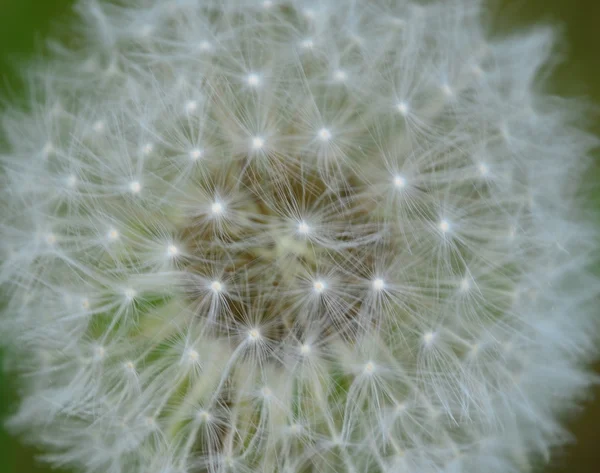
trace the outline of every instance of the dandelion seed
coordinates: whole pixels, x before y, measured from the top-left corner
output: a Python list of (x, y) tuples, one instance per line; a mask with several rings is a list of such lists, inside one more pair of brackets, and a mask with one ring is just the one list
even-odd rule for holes
[(323, 281), (319, 280), (316, 280), (313, 285), (314, 291), (318, 293), (322, 293), (326, 289), (326, 285)]
[(331, 132), (327, 129), (325, 128), (319, 129), (318, 136), (320, 140), (325, 142), (328, 141), (332, 138)]
[(212, 45), (210, 42), (206, 41), (202, 41), (199, 43), (199, 47), (200, 51), (205, 52), (207, 52), (211, 50), (212, 49)]
[(372, 374), (375, 370), (375, 365), (373, 362), (369, 362), (365, 364), (364, 371), (365, 374)]
[(129, 189), (131, 193), (136, 194), (140, 193), (141, 189), (141, 183), (138, 181), (133, 181), (129, 183)]
[(289, 430), (294, 435), (302, 433), (303, 429), (303, 426), (297, 423), (290, 425)]
[(190, 158), (192, 161), (196, 161), (201, 158), (203, 154), (201, 150), (197, 148), (193, 148), (189, 153)]
[(395, 175), (393, 179), (393, 183), (396, 188), (401, 189), (405, 187), (406, 185), (406, 180), (403, 176), (399, 175)]
[(307, 355), (311, 353), (311, 349), (312, 350), (310, 345), (305, 343), (306, 344), (302, 344), (300, 348), (300, 353), (303, 355)]
[(254, 342), (260, 339), (261, 337), (260, 331), (257, 329), (252, 329), (248, 331), (248, 340)]
[(223, 288), (223, 284), (219, 281), (213, 281), (210, 285), (211, 290), (215, 292), (216, 293), (222, 292)]
[(199, 354), (196, 350), (192, 349), (188, 349), (186, 352), (186, 356), (188, 361), (193, 363), (198, 361), (200, 359), (200, 355)]
[(423, 336), (423, 340), (426, 346), (428, 346), (432, 344), (436, 336), (437, 335), (433, 332), (429, 331), (430, 332), (426, 332)]
[(189, 100), (191, 101), (186, 102), (185, 107), (185, 112), (188, 114), (194, 113), (197, 109), (198, 105), (197, 101), (193, 100)]
[(467, 292), (471, 287), (471, 280), (466, 277), (462, 279), (460, 283), (460, 290), (463, 292)]
[(120, 235), (119, 234), (118, 230), (112, 228), (108, 231), (107, 236), (109, 241), (114, 241), (118, 240)]
[(451, 227), (449, 222), (446, 220), (444, 219), (440, 221), (439, 225), (439, 229), (444, 233), (448, 232), (449, 231)]
[(196, 415), (196, 419), (201, 422), (208, 423), (212, 421), (212, 415), (208, 412), (205, 410), (200, 410)]
[(97, 120), (92, 126), (93, 131), (97, 133), (101, 133), (104, 131), (105, 127), (105, 125), (103, 121), (101, 120)]
[(174, 245), (169, 245), (167, 249), (168, 256), (171, 257), (176, 257), (179, 253), (179, 252), (178, 248)]
[(145, 157), (146, 156), (153, 152), (154, 147), (152, 143), (146, 143), (142, 148), (142, 153)]
[(262, 149), (265, 143), (264, 139), (260, 137), (254, 137), (252, 140), (252, 147), (255, 151), (256, 150)]
[(219, 203), (218, 201), (211, 204), (211, 211), (213, 215), (221, 215), (224, 211), (224, 205), (220, 202)]
[(256, 87), (260, 85), (261, 80), (259, 75), (255, 73), (251, 73), (246, 77), (246, 81), (248, 85), (252, 87)]
[(383, 279), (377, 278), (372, 282), (372, 286), (374, 290), (379, 291), (383, 290), (385, 287), (385, 283)]
[(485, 177), (489, 175), (490, 170), (488, 165), (484, 163), (480, 163), (478, 166), (479, 174), (480, 172), (481, 176)]
[(303, 40), (300, 44), (303, 49), (311, 49), (314, 47), (314, 43), (312, 39), (308, 38), (308, 39)]
[(73, 188), (76, 186), (78, 181), (76, 176), (72, 174), (67, 177), (66, 182), (68, 187)]
[(410, 110), (408, 105), (406, 102), (402, 101), (397, 104), (397, 108), (401, 115), (406, 117), (408, 114)]
[(309, 233), (310, 233), (310, 228), (308, 224), (304, 222), (302, 222), (298, 225), (297, 229), (299, 233), (305, 235)]
[(105, 358), (106, 352), (105, 348), (101, 346), (96, 346), (94, 349), (94, 358), (97, 362)]
[(131, 301), (136, 297), (137, 293), (133, 288), (128, 288), (124, 290), (123, 293), (125, 297), (128, 301)]
[(340, 82), (344, 82), (347, 78), (347, 74), (345, 71), (341, 70), (336, 70), (333, 76), (335, 81)]
[(316, 15), (315, 11), (311, 9), (305, 9), (303, 12), (304, 17), (309, 20), (311, 20), (311, 21), (315, 19)]
[(41, 152), (43, 157), (43, 158), (47, 158), (54, 150), (54, 146), (53, 146), (52, 142), (48, 141), (43, 147)]
[(453, 96), (454, 95), (454, 91), (453, 90), (450, 86), (449, 84), (443, 84), (441, 87), (441, 89), (444, 95), (449, 98)]

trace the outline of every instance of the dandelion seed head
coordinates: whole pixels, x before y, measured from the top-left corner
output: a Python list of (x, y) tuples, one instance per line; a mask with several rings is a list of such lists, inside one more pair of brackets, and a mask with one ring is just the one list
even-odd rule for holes
[(78, 22), (71, 39), (23, 69), (30, 91), (23, 101), (8, 97), (1, 111), (0, 223), (0, 349), (23, 379), (19, 409), (7, 422), (27, 434), (52, 465), (83, 473), (200, 471), (310, 473), (319, 471), (478, 473), (482, 466), (503, 472), (534, 463), (562, 439), (561, 407), (581, 398), (594, 379), (586, 367), (600, 354), (593, 302), (600, 294), (599, 278), (588, 269), (596, 246), (591, 214), (580, 207), (588, 186), (578, 187), (598, 141), (582, 125), (585, 106), (548, 95), (540, 81), (553, 52), (553, 27), (536, 28), (508, 38), (489, 32), (485, 0), (381, 0), (341, 2), (337, 0), (138, 0), (78, 0)]

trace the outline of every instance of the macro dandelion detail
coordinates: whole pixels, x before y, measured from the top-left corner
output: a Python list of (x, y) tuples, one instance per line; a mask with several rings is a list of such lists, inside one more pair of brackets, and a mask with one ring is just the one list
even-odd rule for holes
[(21, 403), (7, 425), (44, 451), (46, 461), (87, 473), (412, 473), (527, 472), (569, 437), (558, 420), (574, 406), (594, 380), (586, 365), (596, 356), (597, 326), (591, 304), (600, 286), (586, 268), (594, 251), (595, 235), (578, 198), (579, 183), (597, 140), (579, 125), (586, 109), (581, 104), (544, 93), (540, 77), (553, 50), (554, 30), (540, 27), (511, 37), (493, 38), (485, 32), (485, 10), (479, 1), (331, 0), (79, 0), (74, 37), (50, 43), (50, 57), (25, 66), (30, 101), (2, 110), (0, 283), (6, 300), (0, 318), (0, 341), (7, 351), (7, 368), (19, 374)]

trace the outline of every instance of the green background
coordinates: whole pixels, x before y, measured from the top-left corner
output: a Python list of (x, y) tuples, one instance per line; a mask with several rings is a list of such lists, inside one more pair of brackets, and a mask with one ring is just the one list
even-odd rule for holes
[[(497, 0), (492, 6), (493, 16), (499, 19), (498, 27), (509, 29), (542, 21), (562, 25), (568, 58), (555, 72), (553, 87), (555, 91), (564, 94), (589, 98), (600, 105), (600, 0)], [(41, 49), (44, 39), (58, 19), (68, 20), (72, 0), (0, 0), (0, 90), (4, 98), (9, 91), (19, 90), (11, 86), (15, 76), (13, 66)], [(600, 388), (598, 388), (577, 418), (568, 423), (577, 441), (555, 454), (547, 473), (598, 473), (600, 469)], [(38, 464), (35, 460), (36, 451), (20, 444), (16, 439), (12, 438), (0, 428), (0, 473), (42, 473), (51, 471), (48, 467)], [(15, 407), (15, 386), (3, 376), (0, 369), (0, 421)], [(600, 156), (595, 169), (588, 176), (590, 183), (600, 182)], [(593, 197), (591, 204), (600, 209), (600, 185), (599, 190)], [(600, 119), (591, 124), (600, 136)], [(596, 368), (600, 374), (600, 363)]]

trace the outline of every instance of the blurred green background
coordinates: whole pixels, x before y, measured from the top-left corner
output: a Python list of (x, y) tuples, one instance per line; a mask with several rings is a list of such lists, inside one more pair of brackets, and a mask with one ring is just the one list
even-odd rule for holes
[[(600, 105), (600, 0), (492, 0), (493, 16), (499, 19), (499, 26), (506, 29), (530, 25), (542, 21), (562, 25), (568, 59), (555, 71), (553, 90), (562, 94), (589, 98)], [(44, 39), (59, 19), (68, 20), (73, 0), (0, 0), (0, 89), (2, 97), (6, 97), (7, 90), (19, 90), (6, 84), (12, 84), (15, 76), (15, 65), (41, 49)], [(577, 418), (570, 421), (569, 426), (576, 439), (574, 443), (556, 453), (546, 473), (598, 473), (600, 469), (600, 388), (598, 388)], [(35, 460), (36, 451), (20, 444), (16, 439), (12, 438), (0, 426), (0, 473), (42, 473), (51, 471), (48, 467), (38, 464)], [(15, 407), (15, 385), (0, 372), (0, 421)], [(595, 168), (588, 177), (592, 181), (600, 182), (600, 155)], [(600, 136), (600, 119), (591, 124)], [(600, 206), (600, 190), (594, 198), (594, 205)], [(596, 368), (600, 374), (600, 363)]]

